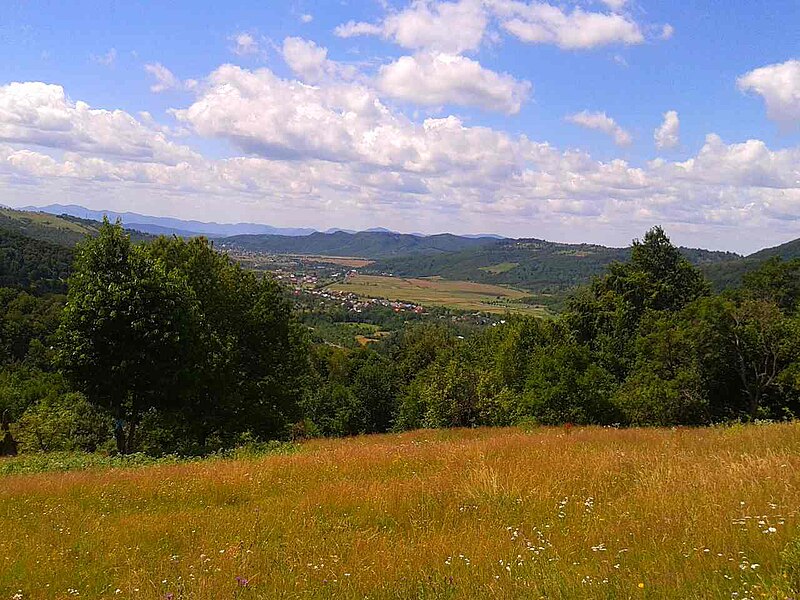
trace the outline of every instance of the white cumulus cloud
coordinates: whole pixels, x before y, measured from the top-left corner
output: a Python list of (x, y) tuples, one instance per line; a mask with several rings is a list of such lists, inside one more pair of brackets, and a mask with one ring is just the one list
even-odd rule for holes
[(142, 123), (125, 111), (94, 109), (84, 102), (71, 102), (61, 86), (35, 82), (24, 82), (0, 86), (0, 141), (40, 146), (57, 149), (121, 157), (133, 160), (173, 163), (196, 158), (195, 153), (168, 140), (166, 134)]
[(160, 63), (149, 63), (144, 66), (145, 71), (153, 77), (156, 81), (150, 86), (150, 90), (155, 93), (160, 93), (173, 90), (192, 90), (196, 88), (197, 83), (194, 79), (181, 80), (174, 75), (169, 69)]
[(654, 131), (654, 140), (657, 147), (661, 149), (673, 148), (679, 144), (680, 123), (677, 111), (672, 110), (665, 113), (662, 124)]
[(632, 144), (632, 136), (624, 129), (618, 125), (616, 121), (604, 112), (600, 112), (582, 111), (582, 112), (567, 116), (566, 120), (574, 124), (590, 129), (600, 131), (609, 135), (612, 137), (616, 145), (621, 146), (626, 146)]
[(507, 74), (500, 74), (483, 67), (478, 62), (463, 56), (438, 53), (425, 53), (414, 56), (404, 56), (392, 63), (381, 67), (378, 78), (379, 89), (388, 96), (423, 105), (434, 106), (453, 104), (479, 107), (487, 110), (516, 114), (530, 93), (531, 86), (530, 82), (520, 81)]
[(800, 60), (790, 60), (783, 63), (771, 64), (751, 71), (739, 77), (737, 81), (739, 88), (744, 91), (756, 93), (763, 97), (769, 118), (785, 125), (793, 125), (800, 124)]
[(629, 0), (602, 0), (604, 4), (613, 10), (618, 11), (622, 10), (627, 4)]
[[(773, 150), (758, 139), (730, 143), (711, 133), (698, 153), (679, 163), (659, 158), (638, 166), (622, 159), (598, 160), (582, 151), (560, 149), (548, 143), (486, 127), (468, 125), (456, 116), (416, 120), (382, 102), (379, 91), (364, 82), (326, 76), (316, 85), (275, 75), (269, 68), (250, 70), (224, 64), (205, 77), (192, 100), (177, 107), (173, 115), (196, 136), (226, 141), (231, 154), (225, 158), (203, 157), (176, 143), (176, 133), (159, 126), (147, 115), (135, 118), (125, 112), (94, 109), (83, 102), (69, 100), (61, 87), (29, 82), (0, 87), (0, 185), (5, 203), (19, 206), (53, 198), (100, 207), (197, 216), (207, 219), (246, 220), (320, 227), (385, 225), (404, 229), (473, 231), (490, 229), (509, 234), (573, 240), (623, 244), (655, 223), (662, 223), (679, 243), (749, 249), (794, 238), (800, 214), (800, 148)], [(620, 127), (603, 113), (584, 113), (575, 120), (619, 138)]]
[(281, 50), (284, 60), (295, 74), (308, 83), (317, 83), (326, 78), (347, 80), (355, 78), (358, 74), (355, 68), (328, 59), (328, 50), (312, 41), (297, 37), (289, 37), (284, 40)]
[(459, 53), (476, 50), (482, 42), (488, 22), (488, 17), (481, 0), (460, 0), (456, 2), (432, 2), (425, 0), (415, 0), (404, 10), (389, 14), (380, 24), (374, 24), (351, 21), (336, 28), (335, 33), (340, 37), (352, 37), (360, 35), (379, 35), (394, 42), (403, 47), (414, 50), (430, 50), (451, 53)]
[(233, 43), (232, 52), (238, 56), (250, 56), (260, 54), (261, 50), (258, 40), (251, 34), (247, 32), (240, 32), (232, 36), (231, 40)]
[(611, 44), (621, 44), (630, 45), (643, 43), (645, 39), (643, 32), (638, 24), (624, 14), (586, 11), (580, 7), (574, 7), (571, 11), (543, 2), (533, 2), (527, 3), (514, 0), (490, 0), (490, 5), (500, 19), (502, 26), (507, 32), (528, 43), (553, 44), (564, 49), (588, 49)]

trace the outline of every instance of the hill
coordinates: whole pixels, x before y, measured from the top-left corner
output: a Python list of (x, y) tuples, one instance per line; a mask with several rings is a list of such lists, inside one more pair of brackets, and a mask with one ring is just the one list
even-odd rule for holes
[[(626, 261), (630, 254), (630, 248), (615, 248), (586, 244), (564, 244), (535, 239), (501, 240), (445, 255), (408, 256), (379, 260), (368, 267), (369, 272), (388, 273), (405, 277), (421, 277), (438, 275), (448, 279), (472, 281), (489, 284), (514, 286), (540, 293), (557, 293), (587, 282), (594, 276), (601, 274), (612, 261)], [(685, 256), (696, 265), (708, 265), (732, 259), (736, 254), (694, 249), (681, 249)]]
[(205, 222), (167, 217), (160, 217), (131, 212), (121, 212), (106, 210), (92, 210), (76, 205), (53, 204), (42, 207), (26, 207), (22, 209), (58, 215), (67, 215), (100, 222), (105, 215), (112, 221), (120, 219), (126, 228), (156, 235), (176, 235), (187, 237), (203, 235), (207, 237), (223, 237), (242, 234), (273, 234), (291, 236), (303, 236), (315, 232), (309, 228), (282, 228), (252, 223), (225, 223)]
[[(103, 216), (121, 219), (136, 241), (149, 239), (154, 235), (204, 236), (218, 238), (222, 247), (275, 254), (285, 254), (359, 257), (376, 261), (362, 272), (378, 275), (392, 274), (404, 277), (440, 277), (451, 280), (518, 287), (540, 295), (563, 296), (564, 292), (602, 273), (611, 262), (629, 258), (629, 248), (615, 248), (589, 244), (566, 244), (537, 239), (509, 239), (491, 235), (475, 236), (402, 234), (381, 228), (360, 232), (341, 230), (315, 232), (311, 229), (285, 229), (250, 223), (220, 224), (110, 211), (93, 211), (79, 206), (54, 204), (42, 208), (39, 213), (0, 208), (0, 230), (13, 231), (34, 239), (71, 247), (88, 235), (94, 235)], [(717, 291), (741, 285), (743, 275), (772, 256), (788, 259), (800, 257), (800, 239), (742, 257), (734, 253), (682, 248), (682, 253), (702, 270)]]
[[(218, 599), (223, 598), (445, 598), (453, 600), (492, 598), (791, 598), (797, 589), (800, 529), (800, 428), (795, 424), (696, 429), (480, 429), (433, 431), (306, 442), (294, 454), (132, 468), (94, 469), (81, 473), (4, 476), (0, 480), (0, 546), (6, 558), (0, 573), (0, 593), (4, 598), (117, 597)], [(8, 461), (45, 461), (37, 455)]]
[(266, 235), (244, 235), (227, 237), (224, 241), (224, 245), (246, 250), (282, 254), (302, 254), (357, 257), (373, 259), (402, 255), (429, 255), (449, 253), (496, 243), (493, 238), (470, 238), (447, 234), (442, 234), (422, 237), (409, 234), (379, 231), (370, 231), (351, 233), (338, 231), (331, 233), (318, 232), (301, 237)]
[[(22, 287), (35, 292), (64, 292), (74, 256), (74, 247), (88, 237), (96, 236), (100, 226), (99, 222), (67, 215), (56, 216), (47, 213), (16, 210), (0, 207), (0, 287)], [(131, 230), (131, 239), (136, 242), (152, 239), (151, 235)]]
[(790, 260), (800, 258), (800, 238), (774, 247), (763, 249), (747, 256), (723, 261), (703, 267), (704, 274), (712, 283), (715, 290), (719, 291), (741, 285), (744, 275), (749, 272), (756, 269), (765, 261), (778, 256), (783, 260)]
[[(519, 287), (535, 293), (556, 294), (587, 282), (594, 276), (601, 274), (611, 262), (627, 260), (630, 248), (613, 248), (589, 244), (566, 244), (537, 239), (498, 239), (494, 237), (472, 237), (443, 234), (427, 236), (380, 231), (351, 232), (335, 231), (330, 233), (319, 232), (301, 237), (262, 235), (233, 236), (221, 240), (221, 245), (243, 250), (279, 254), (365, 257), (375, 261), (362, 272), (378, 275), (390, 274), (402, 277), (441, 277), (450, 280)], [(733, 253), (683, 248), (682, 252), (692, 263), (703, 267), (742, 258)]]
[(69, 275), (74, 256), (73, 250), (61, 245), (28, 237), (14, 231), (0, 229), (0, 287), (22, 287), (37, 292), (66, 292), (66, 280)]
[(57, 216), (42, 212), (31, 212), (0, 207), (0, 230), (15, 232), (25, 237), (66, 247), (73, 247), (87, 236), (92, 236), (97, 234), (99, 223), (83, 219), (66, 216)]

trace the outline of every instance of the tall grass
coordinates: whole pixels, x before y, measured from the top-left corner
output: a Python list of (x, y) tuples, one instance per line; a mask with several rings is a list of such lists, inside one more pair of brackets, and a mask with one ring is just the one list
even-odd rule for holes
[(444, 598), (788, 598), (800, 583), (800, 424), (711, 429), (647, 430), (582, 429), (422, 431), (398, 435), (309, 442), (296, 454), (124, 469), (0, 477), (0, 598)]

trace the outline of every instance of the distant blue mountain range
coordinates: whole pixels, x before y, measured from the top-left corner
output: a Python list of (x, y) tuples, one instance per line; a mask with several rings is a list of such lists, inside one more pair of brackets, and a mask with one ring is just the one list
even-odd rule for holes
[(40, 211), (56, 215), (64, 214), (76, 217), (100, 221), (105, 215), (112, 221), (120, 219), (126, 228), (157, 235), (163, 234), (168, 235), (190, 236), (203, 235), (209, 237), (224, 237), (247, 234), (263, 234), (289, 236), (304, 236), (316, 232), (310, 228), (280, 228), (267, 225), (251, 223), (224, 224), (212, 222), (204, 222), (167, 217), (158, 217), (129, 212), (119, 212), (107, 210), (93, 210), (77, 205), (67, 205), (53, 204), (41, 207), (29, 206), (25, 207), (21, 210)]
[[(40, 211), (56, 215), (66, 214), (71, 216), (99, 221), (105, 216), (112, 221), (120, 219), (126, 228), (156, 235), (175, 235), (187, 237), (201, 235), (212, 238), (219, 238), (243, 235), (274, 235), (292, 237), (308, 236), (319, 231), (311, 228), (283, 228), (254, 223), (236, 223), (232, 224), (179, 219), (170, 217), (159, 217), (130, 212), (119, 212), (108, 210), (93, 210), (77, 205), (52, 204), (45, 206), (27, 206), (20, 210)], [(492, 234), (463, 235), (462, 237), (475, 239), (484, 238), (504, 239), (502, 236)], [(331, 228), (322, 233), (330, 234), (340, 232), (352, 234), (357, 232), (353, 230), (338, 228)], [(378, 227), (365, 230), (371, 233), (398, 233), (385, 228)], [(415, 237), (429, 237), (422, 234), (414, 233)]]

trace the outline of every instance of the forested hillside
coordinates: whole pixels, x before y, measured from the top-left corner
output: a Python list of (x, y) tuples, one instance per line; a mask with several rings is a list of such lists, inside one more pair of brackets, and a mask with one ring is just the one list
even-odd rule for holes
[(0, 230), (15, 232), (26, 237), (66, 247), (73, 247), (87, 236), (93, 236), (97, 234), (100, 223), (67, 216), (56, 216), (39, 212), (31, 212), (0, 208)]
[(800, 238), (778, 246), (764, 249), (744, 257), (739, 257), (704, 266), (703, 271), (717, 291), (740, 286), (746, 274), (755, 270), (766, 261), (777, 257), (785, 261), (800, 258)]
[(339, 231), (331, 233), (318, 232), (307, 236), (248, 235), (232, 236), (224, 239), (224, 244), (247, 250), (273, 253), (360, 257), (374, 259), (392, 256), (447, 253), (494, 244), (498, 241), (494, 238), (471, 238), (445, 234), (421, 236), (388, 232), (368, 231), (353, 233)]
[[(591, 278), (600, 274), (613, 262), (627, 260), (630, 256), (630, 248), (615, 248), (586, 244), (563, 244), (534, 239), (504, 240), (455, 253), (418, 256), (406, 256), (379, 260), (368, 268), (369, 272), (385, 272), (407, 277), (440, 275), (444, 278), (514, 286), (535, 292), (558, 293), (588, 282)], [(736, 254), (693, 249), (681, 249), (681, 253), (695, 265), (710, 265), (735, 258)]]
[(69, 275), (74, 257), (73, 250), (64, 246), (28, 237), (13, 231), (0, 229), (0, 287), (21, 287), (38, 292), (66, 292), (66, 281)]

